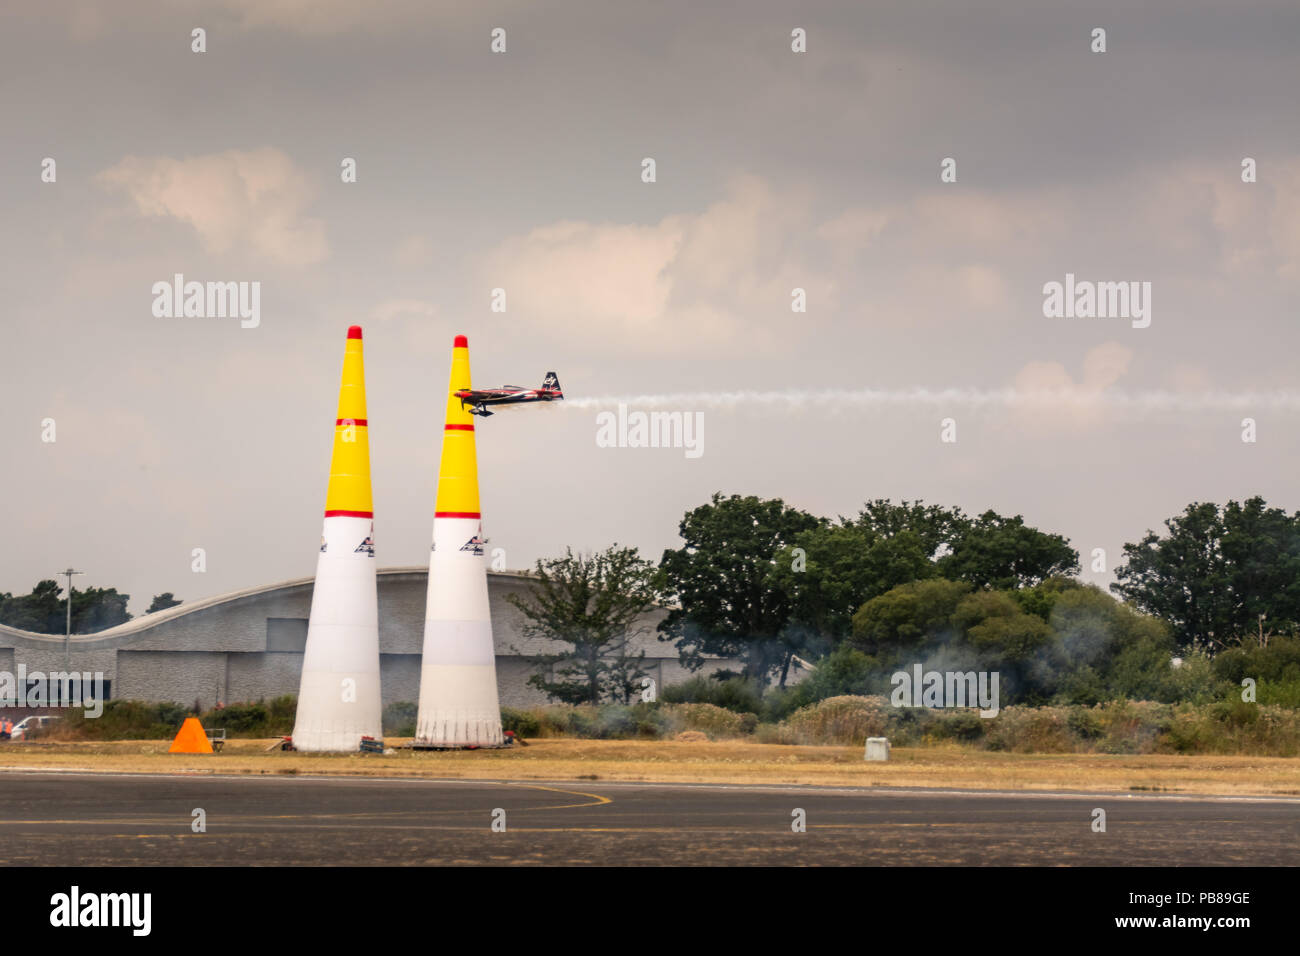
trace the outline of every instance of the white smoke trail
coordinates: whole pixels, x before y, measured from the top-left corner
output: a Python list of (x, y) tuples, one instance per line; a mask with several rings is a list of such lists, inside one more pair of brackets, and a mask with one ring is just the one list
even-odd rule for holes
[(629, 408), (672, 407), (679, 409), (730, 409), (748, 406), (764, 408), (866, 409), (887, 406), (916, 406), (1038, 409), (1048, 407), (1162, 412), (1300, 410), (1300, 391), (1242, 392), (1212, 391), (1199, 392), (1094, 390), (1079, 388), (1045, 390), (952, 388), (940, 390), (918, 387), (903, 389), (855, 389), (695, 392), (566, 398), (562, 405), (575, 409), (613, 408), (625, 403)]

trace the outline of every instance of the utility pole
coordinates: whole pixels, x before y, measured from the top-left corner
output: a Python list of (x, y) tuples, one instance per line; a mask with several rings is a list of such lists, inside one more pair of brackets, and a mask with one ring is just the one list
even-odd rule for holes
[(65, 672), (70, 671), (71, 602), (72, 598), (72, 576), (84, 574), (84, 572), (69, 568), (59, 573), (67, 576), (68, 580), (67, 606), (65, 640)]

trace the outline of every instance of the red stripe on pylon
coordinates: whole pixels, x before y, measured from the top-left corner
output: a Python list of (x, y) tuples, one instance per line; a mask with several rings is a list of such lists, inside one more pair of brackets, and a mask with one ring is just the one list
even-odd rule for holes
[(368, 426), (368, 419), (336, 419), (336, 426), (344, 425), (346, 423), (358, 426)]
[(333, 510), (325, 510), (325, 517), (337, 517), (339, 516), (348, 517), (373, 518), (373, 511)]
[(435, 518), (462, 518), (481, 519), (481, 514), (477, 512), (435, 512)]
[(474, 424), (446, 424), (444, 427), (445, 430), (455, 430), (474, 431)]

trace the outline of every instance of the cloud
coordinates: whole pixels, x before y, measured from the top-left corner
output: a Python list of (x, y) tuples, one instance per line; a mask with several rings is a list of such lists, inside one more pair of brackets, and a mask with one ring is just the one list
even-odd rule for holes
[(1062, 363), (1051, 361), (1032, 361), (1023, 366), (1013, 379), (1016, 392), (1050, 394), (1053, 400), (1040, 405), (1024, 404), (1017, 410), (1025, 422), (1055, 426), (1066, 423), (1087, 427), (1097, 424), (1106, 412), (1104, 405), (1096, 399), (1126, 375), (1134, 353), (1131, 349), (1114, 342), (1106, 342), (1091, 349), (1084, 355), (1081, 379), (1077, 383)]
[(490, 256), (485, 271), (490, 283), (506, 289), (508, 307), (542, 322), (558, 322), (574, 332), (605, 337), (623, 332), (647, 331), (666, 317), (673, 284), (667, 273), (683, 240), (681, 221), (667, 219), (655, 226), (620, 225), (565, 221), (533, 229), (528, 234), (503, 241)]
[(396, 336), (414, 353), (437, 354), (439, 345), (445, 345), (447, 331), (435, 322), (438, 312), (437, 306), (432, 301), (410, 298), (394, 298), (377, 303), (366, 314), (366, 326), (379, 326), (385, 335)]
[(1090, 390), (1101, 391), (1113, 385), (1126, 374), (1134, 353), (1132, 350), (1115, 342), (1107, 342), (1090, 349), (1085, 356), (1083, 365), (1082, 386)]
[(126, 191), (142, 216), (171, 218), (192, 226), (209, 252), (223, 253), (245, 245), (256, 254), (283, 265), (300, 266), (325, 260), (329, 252), (323, 220), (304, 214), (316, 194), (307, 177), (281, 150), (267, 147), (251, 151), (234, 150), (186, 158), (128, 156), (96, 177), (102, 184)]
[(1258, 172), (1259, 181), (1252, 184), (1241, 183), (1239, 170), (1230, 168), (1230, 175), (1211, 176), (1206, 170), (1189, 173), (1184, 178), (1199, 181), (1209, 189), (1211, 197), (1210, 217), (1221, 241), (1222, 266), (1230, 274), (1236, 275), (1254, 268), (1270, 271), (1285, 282), (1300, 279), (1300, 157), (1282, 160), (1265, 160)]
[(400, 241), (397, 245), (394, 252), (394, 260), (398, 265), (406, 267), (415, 267), (429, 265), (434, 261), (434, 244), (429, 237), (422, 235), (411, 235)]
[(431, 4), (426, 0), (369, 0), (361, 4), (354, 0), (221, 0), (221, 5), (235, 15), (243, 29), (275, 28), (286, 32), (310, 36), (322, 36), (361, 32), (377, 34), (393, 34), (423, 23), (434, 22), (464, 21), (466, 13), (449, 4)]
[(698, 350), (730, 345), (743, 336), (747, 348), (758, 350), (776, 348), (796, 317), (791, 313), (792, 289), (805, 288), (812, 314), (815, 306), (826, 317), (836, 289), (828, 270), (816, 266), (790, 236), (801, 236), (809, 229), (809, 195), (795, 191), (779, 194), (758, 177), (740, 176), (730, 181), (723, 197), (698, 213), (672, 214), (651, 225), (559, 221), (504, 240), (486, 257), (482, 269), (487, 284), (507, 289), (509, 308), (529, 321), (551, 324), (578, 336), (616, 344), (634, 340), (645, 350), (679, 351), (685, 338)]
[[(666, 352), (678, 350), (687, 338), (695, 352), (721, 354), (741, 343), (750, 354), (778, 354), (792, 326), (805, 331), (844, 329), (846, 321), (866, 330), (948, 326), (956, 315), (985, 327), (1039, 322), (1042, 283), (1073, 270), (1118, 279), (1167, 276), (1168, 268), (1152, 251), (1157, 235), (1181, 266), (1178, 287), (1187, 295), (1208, 294), (1245, 278), (1286, 283), (1300, 276), (1300, 160), (1275, 158), (1262, 168), (1259, 184), (1242, 184), (1236, 167), (1189, 162), (1140, 170), (1118, 182), (1044, 185), (1009, 192), (933, 185), (912, 196), (844, 207), (827, 190), (774, 188), (765, 178), (734, 176), (721, 197), (698, 212), (677, 212), (647, 224), (562, 220), (505, 239), (484, 259), (483, 282), (507, 289), (512, 314), (603, 345)], [(796, 286), (807, 291), (808, 314), (791, 315), (790, 296)]]
[(402, 320), (417, 319), (429, 319), (435, 316), (437, 310), (433, 303), (417, 299), (390, 299), (380, 303), (371, 308), (367, 316), (370, 321), (383, 324)]
[[(999, 265), (998, 249), (1021, 242), (1048, 213), (1033, 203), (1015, 202), (1012, 222), (1006, 222), (1008, 204), (988, 195), (924, 194), (912, 200), (834, 210), (832, 215), (818, 217), (816, 189), (776, 189), (759, 176), (734, 176), (721, 198), (697, 213), (676, 213), (649, 225), (560, 221), (502, 241), (488, 256), (483, 270), (486, 283), (507, 288), (511, 312), (613, 345), (633, 339), (643, 348), (676, 349), (687, 335), (694, 350), (721, 350), (742, 341), (749, 352), (777, 352), (795, 325), (805, 331), (850, 317), (881, 326), (948, 320), (956, 303), (965, 311), (1003, 316), (1012, 297), (1009, 282)], [(807, 313), (791, 313), (792, 291), (806, 290)]]

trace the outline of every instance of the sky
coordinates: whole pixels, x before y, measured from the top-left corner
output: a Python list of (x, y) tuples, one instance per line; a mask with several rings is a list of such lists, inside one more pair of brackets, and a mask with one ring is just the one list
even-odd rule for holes
[[(567, 403), (495, 415), (477, 429), (485, 533), (510, 569), (574, 550), (633, 544), (654, 560), (677, 543), (680, 518), (716, 491), (774, 497), (822, 516), (855, 515), (864, 501), (882, 496), (1012, 514), (1072, 540), (1087, 580), (1107, 585), (1124, 546), (1194, 502), (1262, 496), (1273, 506), (1300, 511), (1296, 305), (1300, 282), (1300, 8), (1291, 2), (905, 3), (486, 3), (124, 0), (8, 3), (0, 14), (0, 402), (0, 590), (22, 593), (69, 564), (86, 572), (77, 584), (125, 590), (136, 614), (164, 590), (188, 601), (314, 573), (346, 327), (364, 327), (378, 565), (426, 565), (452, 337), (467, 334), (475, 385), (533, 384), (557, 370)], [(703, 419), (700, 449), (601, 447), (599, 416), (624, 401), (629, 410), (679, 411)], [(260, 319), (155, 316), (153, 285), (185, 280), (260, 283)], [(1045, 316), (1046, 285), (1076, 281), (1138, 283), (1147, 316)]]

